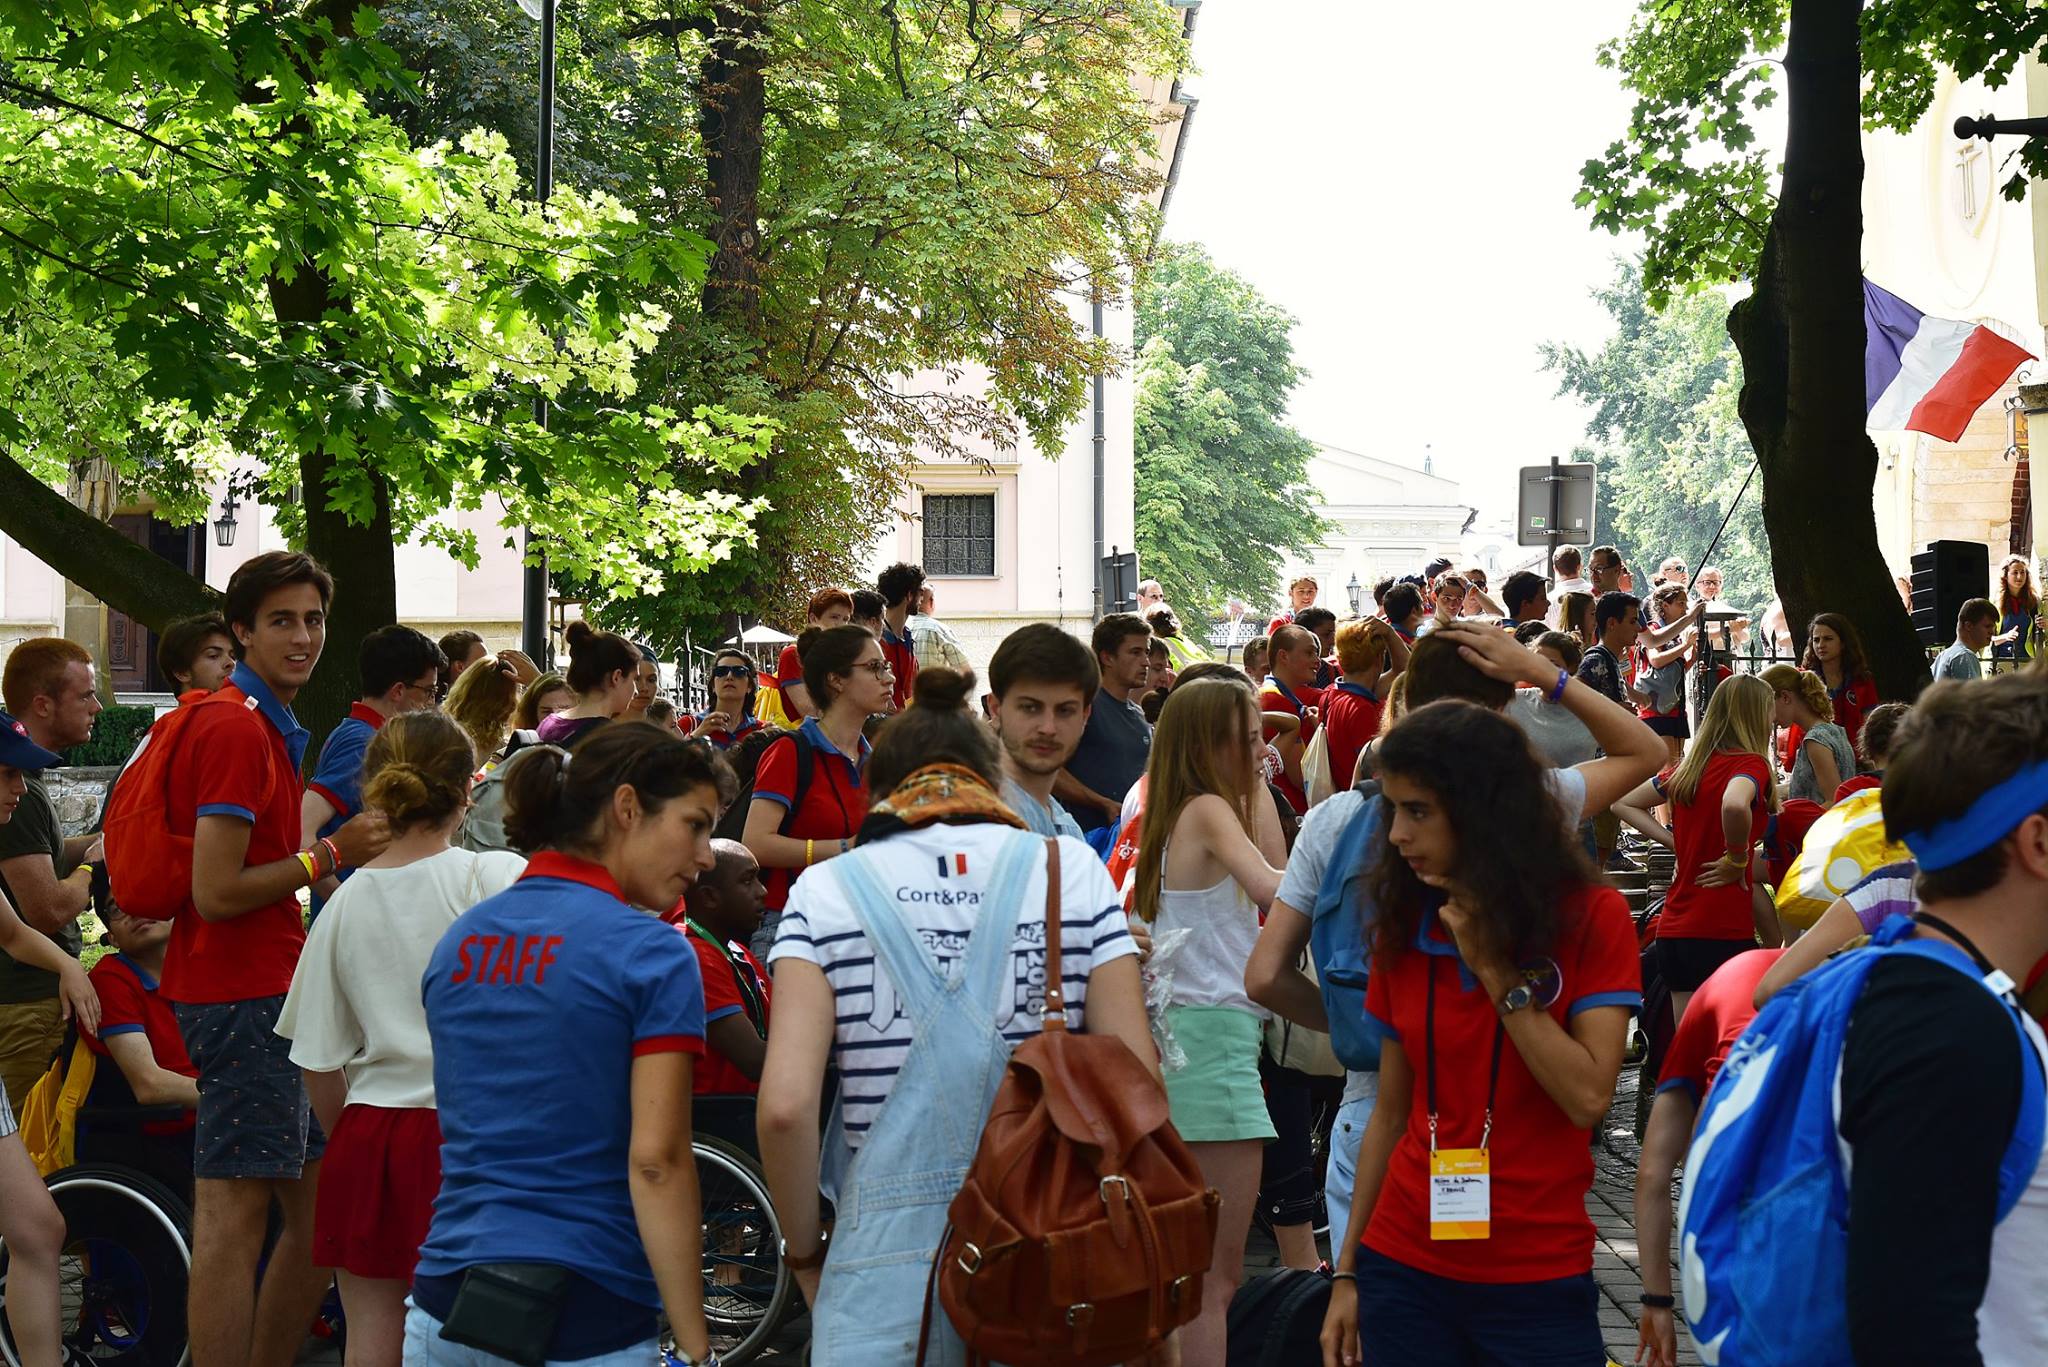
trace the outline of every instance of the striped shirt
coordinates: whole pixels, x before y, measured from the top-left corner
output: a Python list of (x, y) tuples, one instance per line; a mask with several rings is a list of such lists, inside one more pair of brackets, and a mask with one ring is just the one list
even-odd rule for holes
[[(819, 965), (833, 990), (836, 1003), (834, 1061), (839, 1070), (847, 1142), (856, 1150), (877, 1117), (911, 1044), (911, 1026), (885, 973), (878, 984), (875, 957), (838, 878), (841, 859), (863, 859), (893, 895), (913, 933), (948, 977), (957, 972), (980, 912), (982, 893), (1012, 829), (1001, 825), (933, 826), (894, 835), (804, 871), (792, 887), (769, 963), (792, 957)], [(1062, 977), (1069, 1027), (1082, 1028), (1088, 976), (1097, 966), (1136, 952), (1119, 895), (1093, 852), (1082, 842), (1064, 836), (1061, 840), (1061, 925)], [(1013, 1046), (1039, 1030), (1045, 977), (1045, 874), (1042, 861), (1025, 884), (1012, 951), (1014, 991), (999, 1009), (997, 1025)]]
[(1917, 862), (1907, 860), (1877, 868), (1863, 878), (1843, 896), (1856, 915), (1863, 933), (1872, 934), (1883, 921), (1894, 915), (1913, 915), (1919, 910), (1914, 888), (1917, 872)]

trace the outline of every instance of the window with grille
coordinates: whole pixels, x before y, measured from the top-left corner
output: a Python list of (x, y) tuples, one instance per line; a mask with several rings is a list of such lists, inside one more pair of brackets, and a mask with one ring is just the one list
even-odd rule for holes
[(923, 500), (923, 568), (928, 576), (992, 576), (996, 573), (995, 518), (995, 494), (926, 494)]

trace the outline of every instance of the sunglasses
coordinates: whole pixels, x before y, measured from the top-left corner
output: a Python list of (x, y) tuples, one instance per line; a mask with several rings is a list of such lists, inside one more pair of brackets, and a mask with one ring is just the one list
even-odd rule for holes
[(721, 665), (713, 667), (712, 674), (713, 678), (746, 678), (753, 672), (749, 666), (739, 665)]

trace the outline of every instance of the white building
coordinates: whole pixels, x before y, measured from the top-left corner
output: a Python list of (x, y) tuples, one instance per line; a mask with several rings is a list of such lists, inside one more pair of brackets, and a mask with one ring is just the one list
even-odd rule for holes
[[(909, 473), (907, 490), (895, 506), (896, 521), (868, 548), (868, 583), (887, 564), (904, 561), (923, 565), (935, 598), (935, 614), (950, 626), (981, 674), (997, 643), (1019, 624), (1044, 621), (1084, 634), (1114, 592), (1102, 585), (1102, 559), (1134, 548), (1134, 384), (1128, 365), (1119, 373), (1094, 380), (1083, 414), (1067, 428), (1057, 449), (1039, 449), (1027, 439), (1005, 452), (984, 441), (972, 444), (967, 458), (926, 450)], [(1182, 95), (1179, 82), (1148, 81), (1144, 87), (1161, 120), (1152, 167), (1162, 178), (1153, 202), (1163, 215), (1174, 188), (1194, 101)], [(1077, 325), (1107, 339), (1127, 358), (1133, 350), (1134, 313), (1128, 302), (1100, 307), (1083, 294), (1066, 300)], [(1200, 0), (1176, 0), (1190, 35)], [(917, 388), (948, 386), (945, 378), (925, 372), (910, 382)], [(951, 384), (970, 391), (979, 378), (969, 373)], [(1123, 593), (1134, 592), (1136, 579), (1126, 578)]]
[(1319, 603), (1343, 615), (1352, 604), (1349, 595), (1354, 579), (1359, 589), (1359, 607), (1371, 609), (1371, 585), (1381, 579), (1419, 573), (1430, 560), (1441, 555), (1458, 561), (1463, 555), (1463, 537), (1475, 510), (1464, 502), (1458, 481), (1378, 457), (1321, 444), (1308, 466), (1308, 480), (1319, 496), (1314, 511), (1333, 525), (1325, 541), (1304, 558), (1289, 558), (1285, 563), (1274, 606), (1284, 605), (1284, 585), (1305, 574), (1315, 577), (1320, 587)]

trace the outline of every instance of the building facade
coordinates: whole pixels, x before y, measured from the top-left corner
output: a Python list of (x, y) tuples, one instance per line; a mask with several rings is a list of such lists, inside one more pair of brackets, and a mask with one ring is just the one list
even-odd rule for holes
[(1460, 561), (1475, 509), (1463, 502), (1459, 482), (1371, 455), (1320, 444), (1308, 467), (1308, 481), (1318, 494), (1314, 510), (1332, 526), (1325, 540), (1304, 557), (1290, 557), (1285, 563), (1275, 606), (1284, 605), (1284, 585), (1305, 574), (1316, 578), (1320, 587), (1319, 603), (1343, 615), (1352, 605), (1349, 595), (1354, 580), (1359, 587), (1358, 607), (1368, 611), (1372, 608), (1371, 585), (1383, 578), (1419, 573), (1431, 559), (1441, 556)]

